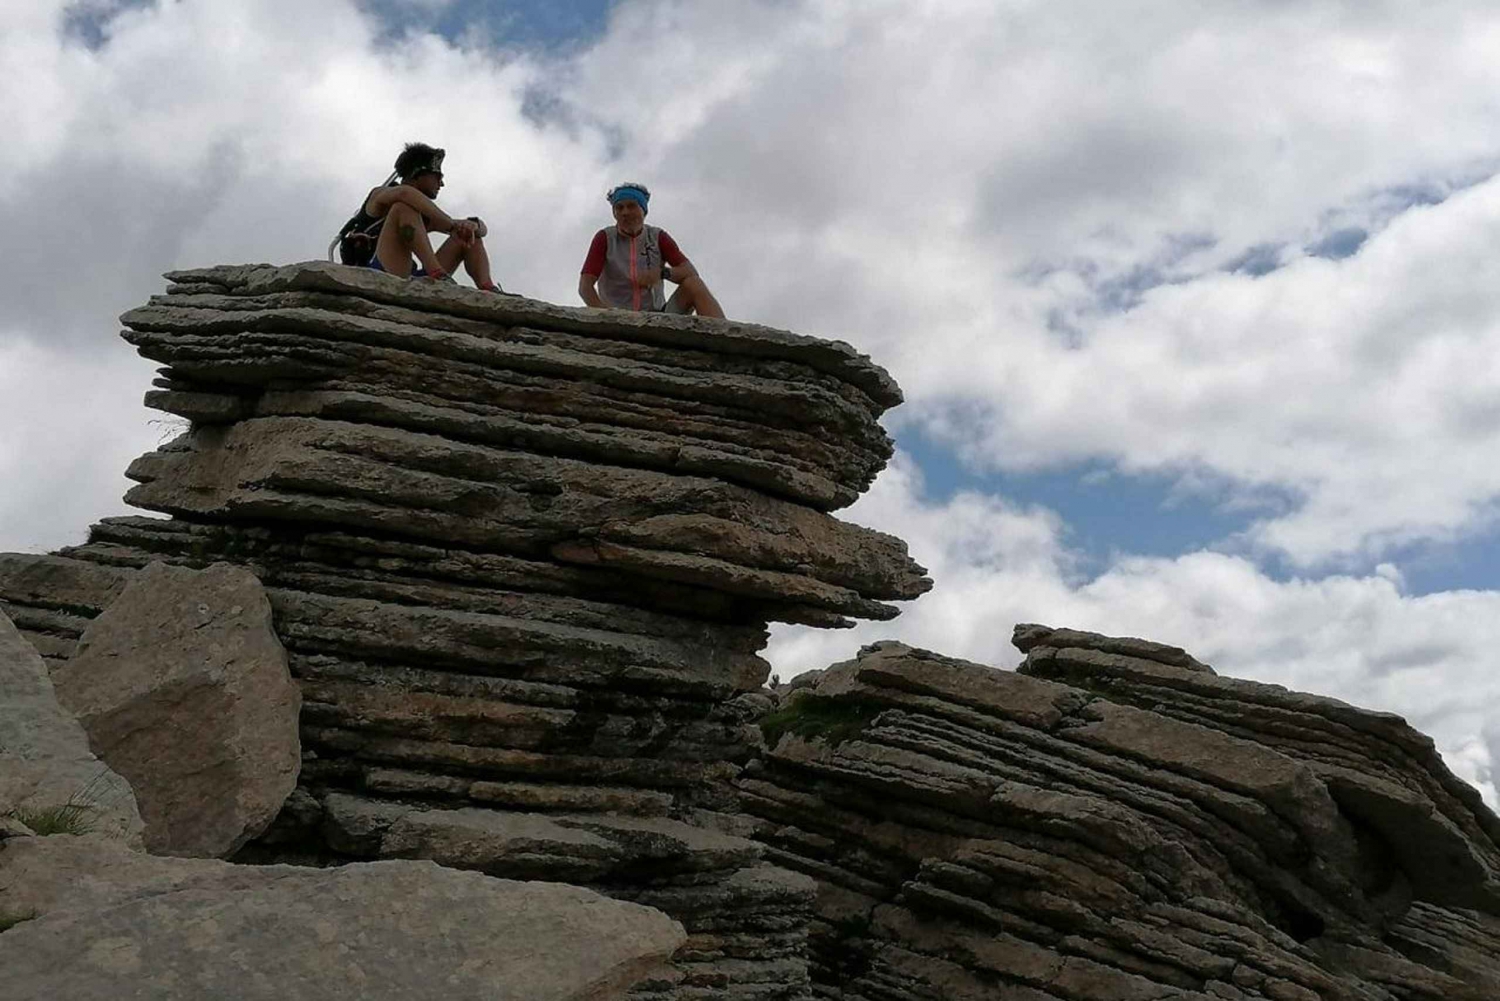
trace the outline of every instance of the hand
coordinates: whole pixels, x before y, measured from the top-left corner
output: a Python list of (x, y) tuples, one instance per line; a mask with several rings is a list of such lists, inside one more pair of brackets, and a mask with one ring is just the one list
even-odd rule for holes
[(478, 225), (470, 220), (455, 220), (449, 234), (457, 239), (462, 246), (470, 246), (478, 236)]

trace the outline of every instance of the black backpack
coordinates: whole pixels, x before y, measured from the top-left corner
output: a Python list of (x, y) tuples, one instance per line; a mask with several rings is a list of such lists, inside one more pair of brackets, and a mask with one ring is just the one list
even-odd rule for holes
[[(340, 262), (346, 265), (360, 267), (368, 266), (374, 256), (380, 233), (386, 217), (372, 218), (365, 215), (363, 202), (358, 212), (345, 223), (329, 248), (329, 260), (334, 260), (333, 254), (336, 247)], [(388, 186), (396, 180), (397, 175), (393, 173), (384, 184)]]

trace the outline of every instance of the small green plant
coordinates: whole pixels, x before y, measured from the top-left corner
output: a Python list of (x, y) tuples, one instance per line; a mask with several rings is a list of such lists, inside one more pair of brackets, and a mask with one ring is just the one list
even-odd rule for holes
[(790, 733), (807, 738), (821, 738), (833, 746), (858, 736), (886, 706), (874, 700), (851, 697), (831, 697), (803, 694), (791, 699), (786, 706), (762, 718), (759, 724), (768, 746), (774, 747), (783, 735)]
[(35, 911), (23, 914), (9, 915), (0, 914), (0, 933), (7, 931), (19, 924), (33, 919), (38, 916)]
[(66, 803), (42, 808), (18, 808), (12, 811), (11, 815), (38, 836), (61, 834), (86, 834), (93, 831), (95, 807), (75, 802), (71, 800)]
[(39, 836), (62, 834), (80, 835), (91, 833), (95, 828), (103, 805), (102, 798), (108, 790), (106, 769), (102, 768), (83, 788), (73, 793), (64, 803), (42, 807), (17, 807), (8, 814)]

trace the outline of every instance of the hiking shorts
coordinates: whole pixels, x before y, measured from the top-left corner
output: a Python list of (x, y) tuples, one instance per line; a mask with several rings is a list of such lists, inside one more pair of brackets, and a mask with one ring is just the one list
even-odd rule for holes
[[(366, 267), (372, 270), (383, 273), (388, 273), (377, 256), (372, 258), (370, 262)], [(407, 278), (422, 278), (427, 277), (427, 271), (418, 265)]]

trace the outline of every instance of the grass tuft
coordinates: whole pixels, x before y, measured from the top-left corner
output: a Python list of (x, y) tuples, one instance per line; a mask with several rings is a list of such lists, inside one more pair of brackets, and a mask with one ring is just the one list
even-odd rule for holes
[(38, 808), (17, 808), (9, 814), (38, 836), (61, 834), (81, 835), (89, 833), (94, 829), (96, 806), (70, 801), (62, 804)]
[(101, 799), (108, 790), (106, 769), (102, 769), (81, 789), (71, 795), (64, 803), (42, 807), (17, 807), (8, 813), (38, 836), (62, 834), (81, 835), (90, 833), (95, 830), (102, 807)]
[(790, 733), (809, 739), (820, 738), (834, 746), (860, 735), (887, 706), (877, 701), (852, 697), (831, 697), (803, 694), (792, 698), (786, 706), (762, 718), (759, 724), (768, 746), (773, 748), (784, 734)]

